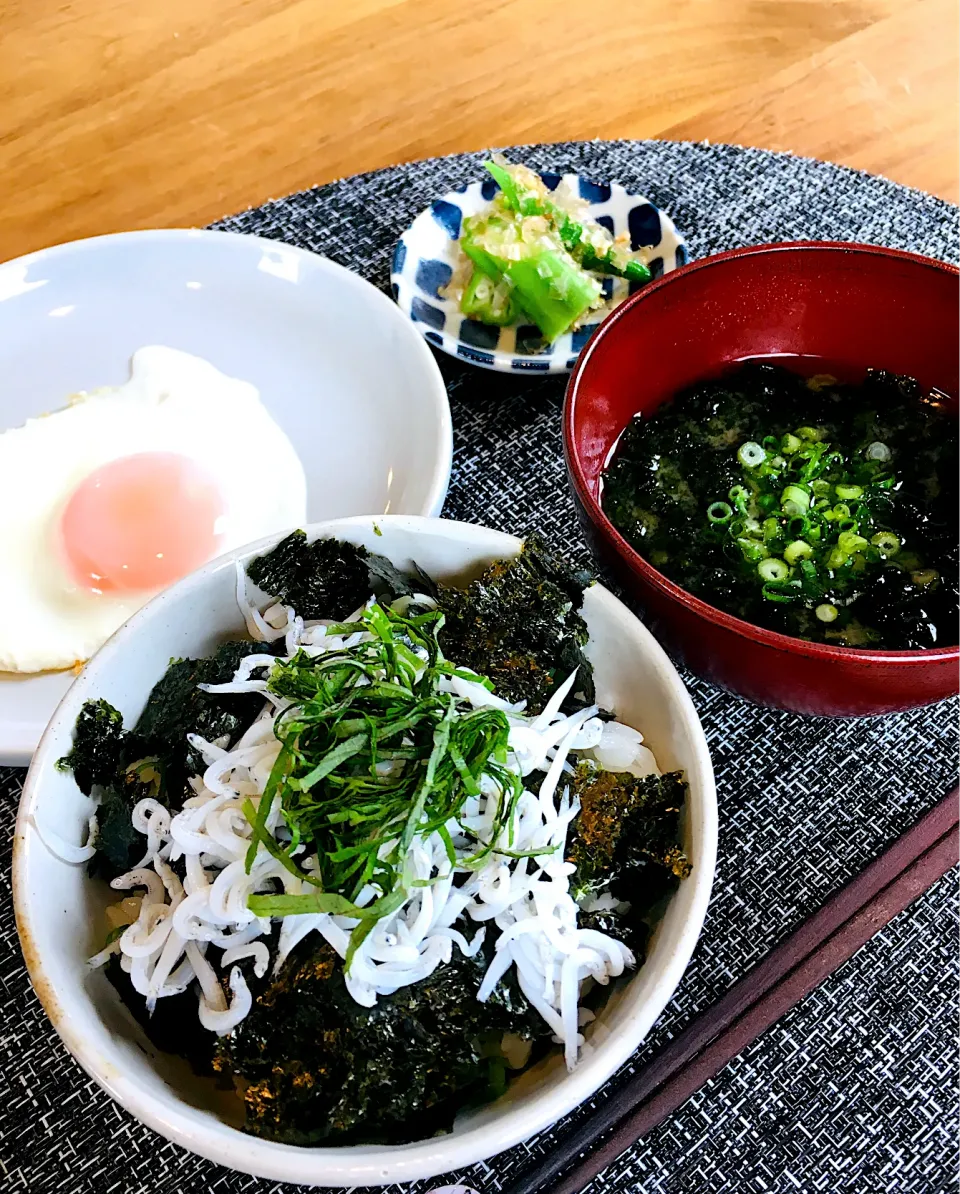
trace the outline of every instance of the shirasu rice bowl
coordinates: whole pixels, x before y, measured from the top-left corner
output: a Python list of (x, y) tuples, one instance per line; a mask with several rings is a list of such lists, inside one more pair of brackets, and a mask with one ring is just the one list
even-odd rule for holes
[[(458, 1108), (498, 1095), (507, 1077), (556, 1043), (573, 1070), (602, 988), (640, 964), (650, 922), (690, 868), (677, 837), (685, 784), (677, 772), (662, 776), (639, 728), (623, 725), (595, 702), (577, 596), (584, 584), (533, 542), (513, 564), (495, 565), (464, 592), (381, 568), (344, 543), (314, 559), (293, 535), (250, 571), (269, 596), (237, 565), (236, 596), (249, 636), (213, 668), (199, 668), (180, 708), (202, 701), (202, 715), (180, 744), (183, 785), (141, 720), (130, 732), (105, 702), (85, 707), (67, 765), (99, 801), (86, 847), (70, 847), (45, 828), (47, 843), (71, 862), (90, 860), (121, 898), (106, 912), (113, 928), (89, 966), (104, 967), (145, 1026), (173, 1004), (199, 1023), (216, 1071), (241, 1081), (249, 1131), (286, 1141), (409, 1139), (448, 1128)], [(272, 1026), (293, 993), (318, 1009), (305, 1036), (290, 1028), (289, 1056), (270, 1054)], [(380, 1087), (351, 1092), (363, 1047), (384, 1070)], [(454, 1077), (432, 1077), (431, 1052), (452, 1049)], [(338, 586), (301, 583), (308, 569), (345, 578)], [(357, 607), (344, 604), (361, 583), (369, 591)], [(411, 1090), (400, 1090), (401, 1061), (409, 1066)], [(469, 999), (467, 1022), (453, 1024)]]

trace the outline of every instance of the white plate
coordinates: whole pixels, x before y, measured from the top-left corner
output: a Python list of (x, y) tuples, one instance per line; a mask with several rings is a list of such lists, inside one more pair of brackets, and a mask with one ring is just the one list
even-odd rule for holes
[[(450, 476), (452, 439), (448, 399), (439, 369), (422, 339), (390, 300), (373, 286), (331, 261), (280, 243), (236, 234), (195, 230), (168, 230), (118, 234), (62, 245), (0, 265), (0, 430), (16, 426), (28, 417), (63, 406), (70, 392), (126, 381), (133, 350), (150, 343), (189, 351), (258, 387), (265, 405), (294, 443), (303, 462), (308, 484), (307, 522), (367, 513), (440, 514)], [(62, 672), (20, 677), (0, 672), (0, 764), (26, 765), (48, 720), (74, 676)]]
[[(482, 367), (504, 372), (563, 373), (572, 370), (578, 355), (607, 314), (642, 285), (611, 277), (602, 279), (606, 301), (581, 328), (566, 332), (549, 345), (544, 343), (538, 328), (526, 323), (495, 328), (464, 317), (457, 302), (443, 294), (462, 257), (457, 243), (463, 217), (474, 215), (486, 207), (499, 188), (491, 176), (443, 195), (419, 214), (397, 243), (392, 263), (391, 282), (395, 299), (428, 342), (450, 355)], [(587, 203), (589, 216), (608, 229), (612, 236), (628, 233), (632, 250), (641, 253), (654, 279), (687, 263), (687, 246), (670, 218), (643, 195), (627, 191), (621, 184), (595, 182), (576, 174), (541, 172), (539, 176), (551, 192), (563, 184)]]

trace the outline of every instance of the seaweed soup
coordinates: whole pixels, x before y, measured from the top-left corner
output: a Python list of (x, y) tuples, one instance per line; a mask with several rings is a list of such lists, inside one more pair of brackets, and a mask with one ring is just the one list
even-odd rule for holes
[(874, 369), (856, 371), (819, 358), (782, 358), (741, 361), (720, 376), (694, 384), (648, 417), (635, 416), (618, 440), (602, 479), (601, 508), (633, 547), (663, 574), (709, 604), (759, 626), (799, 638), (846, 647), (900, 650), (949, 646), (958, 642), (958, 463), (956, 405), (937, 389), (927, 392), (912, 378)]

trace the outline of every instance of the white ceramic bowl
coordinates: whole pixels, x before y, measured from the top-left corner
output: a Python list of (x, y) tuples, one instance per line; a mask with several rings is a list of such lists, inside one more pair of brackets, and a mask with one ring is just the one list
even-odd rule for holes
[[(673, 665), (645, 627), (600, 585), (587, 589), (584, 604), (599, 701), (643, 732), (664, 769), (683, 768), (689, 783), (683, 838), (694, 869), (674, 895), (652, 939), (648, 959), (634, 977), (616, 989), (588, 1032), (584, 1056), (572, 1074), (557, 1053), (519, 1077), (498, 1102), (460, 1116), (451, 1134), (401, 1146), (302, 1148), (261, 1140), (238, 1131), (236, 1099), (229, 1111), (210, 1083), (195, 1077), (184, 1062), (158, 1052), (144, 1037), (102, 973), (85, 970), (85, 959), (98, 948), (103, 908), (116, 894), (50, 854), (31, 823), (32, 818), (79, 842), (89, 807), (70, 775), (57, 771), (54, 762), (70, 748), (73, 724), (85, 699), (105, 697), (132, 723), (171, 657), (207, 654), (224, 635), (244, 630), (235, 603), (234, 557), (246, 560), (273, 544), (268, 540), (208, 565), (153, 600), (116, 633), (84, 669), (64, 699), (44, 735), (27, 778), (16, 827), (13, 882), (18, 928), (33, 985), (63, 1042), (92, 1077), (137, 1118), (173, 1141), (220, 1164), (270, 1179), (331, 1187), (375, 1185), (430, 1177), (486, 1159), (548, 1126), (588, 1097), (637, 1049), (680, 981), (701, 929), (715, 868), (716, 798), (709, 752), (695, 709)], [(387, 555), (400, 566), (413, 559), (439, 579), (470, 578), (488, 562), (517, 553), (519, 540), (478, 526), (420, 518), (378, 518), (379, 536), (368, 517), (310, 527), (311, 537), (334, 535)]]
[[(256, 384), (268, 410), (292, 440), (303, 462), (308, 486), (307, 520), (313, 522), (360, 513), (440, 514), (451, 468), (452, 432), (446, 389), (433, 356), (406, 317), (374, 286), (333, 262), (274, 240), (198, 229), (126, 233), (67, 243), (0, 265), (0, 421), (0, 430), (64, 405), (70, 392), (126, 381), (133, 350), (148, 344), (165, 345), (203, 356), (224, 372)], [(0, 672), (0, 764), (25, 765), (72, 677), (61, 672), (22, 677)]]

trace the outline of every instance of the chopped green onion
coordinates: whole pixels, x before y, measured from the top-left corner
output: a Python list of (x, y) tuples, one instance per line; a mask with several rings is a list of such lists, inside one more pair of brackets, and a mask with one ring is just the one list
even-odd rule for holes
[(784, 558), (788, 564), (793, 565), (802, 558), (810, 557), (813, 553), (813, 549), (810, 544), (800, 538), (788, 544), (784, 551)]
[(744, 513), (746, 509), (746, 504), (750, 495), (748, 490), (743, 485), (736, 485), (729, 490), (728, 496), (730, 501), (740, 513)]
[(868, 545), (868, 541), (866, 539), (852, 531), (842, 531), (838, 537), (837, 545), (845, 554), (849, 555)]
[(924, 587), (936, 581), (939, 577), (939, 573), (933, 569), (925, 569), (911, 572), (911, 581), (918, 586)]
[(806, 425), (777, 436), (768, 435), (744, 442), (736, 450), (745, 481), (728, 489), (729, 502), (714, 502), (707, 510), (707, 519), (714, 527), (710, 536), (732, 560), (740, 560), (762, 586), (764, 598), (776, 602), (802, 602), (823, 623), (838, 618), (838, 605), (823, 599), (828, 592), (841, 607), (845, 598), (861, 589), (870, 571), (886, 564), (913, 575), (916, 585), (933, 583), (938, 574), (922, 567), (924, 562), (905, 550), (897, 534), (876, 530), (889, 507), (889, 498), (882, 497), (877, 506), (878, 491), (896, 486), (898, 480), (883, 462), (891, 457), (886, 445), (871, 445), (873, 467), (864, 467), (863, 456), (848, 456), (824, 440), (825, 430)]
[(764, 560), (769, 554), (766, 548), (761, 544), (751, 539), (744, 537), (739, 537), (736, 542), (742, 553), (744, 559), (751, 561)]
[[(810, 495), (807, 490), (799, 486), (791, 484), (784, 489), (781, 496), (782, 507), (789, 512), (803, 513), (810, 508)], [(796, 507), (796, 511), (790, 511), (790, 505)]]
[(760, 560), (757, 570), (761, 578), (766, 581), (778, 581), (785, 580), (789, 573), (789, 568), (783, 561), (775, 557)]
[(793, 587), (800, 582), (792, 582), (780, 583), (775, 582), (763, 584), (762, 593), (765, 599), (777, 603), (787, 603), (795, 601), (801, 596), (800, 587)]
[(738, 451), (738, 458), (743, 466), (749, 468), (756, 468), (766, 460), (767, 454), (761, 445), (753, 441), (747, 441), (741, 445)]
[(713, 503), (708, 507), (706, 512), (708, 520), (713, 523), (724, 523), (729, 521), (733, 515), (733, 508), (727, 503), (722, 501), (718, 501)]
[(899, 550), (901, 546), (901, 542), (899, 538), (891, 532), (880, 532), (871, 537), (871, 543), (878, 548), (881, 554), (887, 557), (895, 555)]
[(863, 494), (863, 489), (860, 485), (837, 484), (835, 488), (836, 496), (844, 501), (860, 498)]
[(885, 462), (890, 460), (892, 454), (890, 449), (886, 444), (879, 441), (874, 441), (865, 449), (865, 457), (869, 460)]

